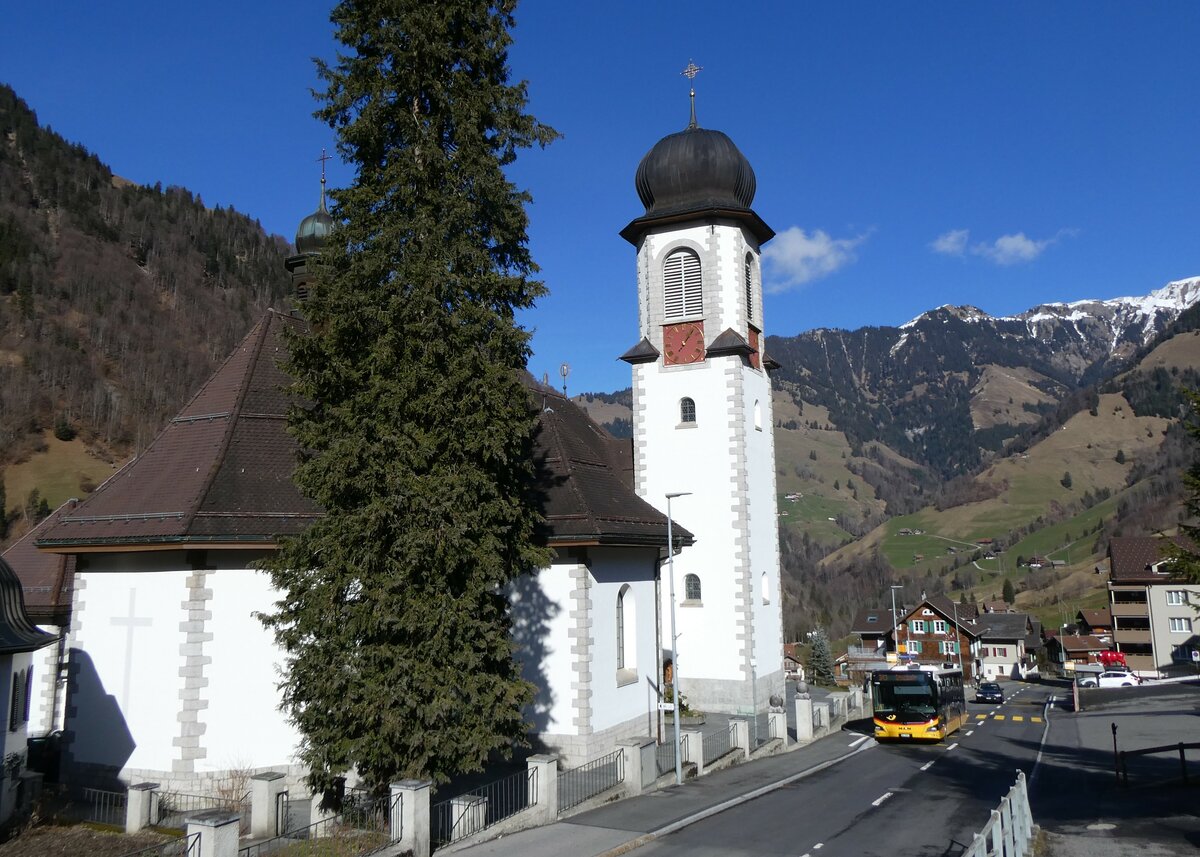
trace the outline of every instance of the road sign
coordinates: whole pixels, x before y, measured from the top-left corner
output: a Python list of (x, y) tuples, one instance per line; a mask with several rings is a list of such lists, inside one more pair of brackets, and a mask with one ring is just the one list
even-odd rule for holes
[(1191, 652), (1191, 660), (1194, 662), (1200, 662), (1200, 650), (1192, 649)]
[(674, 702), (658, 702), (658, 710), (663, 711), (674, 711)]

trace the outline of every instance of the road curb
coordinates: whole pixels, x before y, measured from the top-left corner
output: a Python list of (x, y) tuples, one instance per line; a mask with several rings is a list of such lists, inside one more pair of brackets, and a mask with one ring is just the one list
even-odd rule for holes
[(662, 836), (668, 835), (679, 830), (802, 779), (825, 770), (877, 745), (874, 740), (868, 740), (849, 752), (774, 782), (757, 788), (702, 810), (595, 855), (593, 857), (618, 857), (649, 843)]

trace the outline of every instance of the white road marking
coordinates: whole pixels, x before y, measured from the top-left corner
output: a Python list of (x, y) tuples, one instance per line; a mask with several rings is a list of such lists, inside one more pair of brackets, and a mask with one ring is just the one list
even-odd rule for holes
[(947, 752), (952, 750), (959, 746), (957, 742), (953, 744), (952, 744), (947, 747)]
[(885, 801), (890, 798), (894, 794), (891, 792), (887, 792), (872, 802), (872, 806), (878, 807)]
[(974, 730), (970, 730), (965, 732), (965, 736), (967, 736), (968, 737), (972, 735)]
[(1043, 735), (1039, 744), (1039, 749), (1034, 762), (1033, 768), (1028, 779), (1031, 786), (1039, 771), (1039, 768), (1048, 734), (1050, 726), (1049, 712), (1052, 708), (1055, 701), (1055, 697), (1052, 693), (1044, 705), (1043, 717), (1044, 721)]
[(866, 741), (870, 736), (864, 735), (853, 741), (847, 746), (851, 747), (855, 747), (864, 741)]
[(927, 771), (934, 763), (933, 759), (924, 765), (919, 769), (922, 771)]
[(822, 848), (823, 847), (823, 843), (818, 843), (813, 846), (813, 850), (818, 850)]

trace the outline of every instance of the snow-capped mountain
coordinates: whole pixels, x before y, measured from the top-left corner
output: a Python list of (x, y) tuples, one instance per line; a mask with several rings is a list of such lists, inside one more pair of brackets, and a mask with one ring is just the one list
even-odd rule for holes
[(977, 464), (982, 449), (998, 449), (1024, 426), (1036, 422), (1072, 391), (1112, 376), (1200, 300), (1200, 276), (1172, 282), (1145, 296), (1042, 304), (1014, 316), (995, 317), (973, 306), (941, 306), (898, 327), (864, 328), (854, 331), (817, 329), (791, 338), (769, 337), (766, 350), (784, 367), (775, 377), (802, 400), (826, 406), (837, 426), (858, 440), (878, 440), (949, 475)]

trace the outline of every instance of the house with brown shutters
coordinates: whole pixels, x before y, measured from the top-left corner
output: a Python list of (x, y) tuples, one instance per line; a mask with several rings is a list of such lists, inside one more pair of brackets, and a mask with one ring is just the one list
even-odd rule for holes
[[(298, 317), (270, 311), (145, 451), (79, 504), (58, 510), (34, 536), (40, 564), (30, 563), (26, 584), (45, 595), (47, 614), (63, 620), (66, 592), (70, 600), (63, 764), (77, 783), (151, 780), (199, 789), (231, 769), (277, 769), (303, 776), (291, 763), (298, 736), (278, 709), (277, 673), (284, 659), (255, 613), (268, 610), (278, 595), (255, 563), (273, 549), (279, 536), (298, 532), (322, 514), (291, 482), (295, 445), (285, 429), (284, 329), (304, 327)], [(632, 446), (609, 435), (559, 392), (526, 377), (530, 406), (538, 413), (535, 460), (552, 563), (514, 586), (514, 642), (526, 676), (539, 690), (528, 716), (536, 742), (575, 763), (600, 755), (622, 738), (656, 733), (663, 644), (656, 620), (660, 565), (665, 553), (667, 520), (632, 489)], [(676, 523), (676, 544), (691, 544), (692, 536)]]
[(971, 623), (978, 618), (975, 605), (960, 605), (943, 596), (924, 599), (902, 617), (896, 629), (895, 646), (901, 660), (939, 666), (952, 665), (962, 667), (964, 680), (975, 678), (977, 665), (970, 655), (979, 636)]

